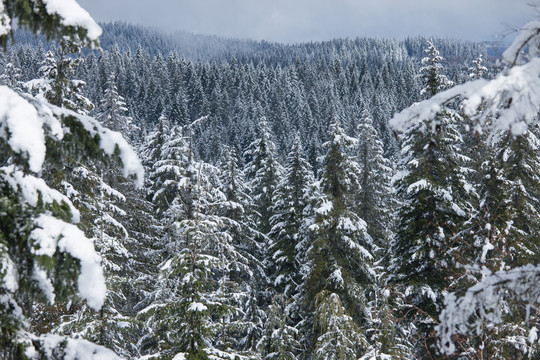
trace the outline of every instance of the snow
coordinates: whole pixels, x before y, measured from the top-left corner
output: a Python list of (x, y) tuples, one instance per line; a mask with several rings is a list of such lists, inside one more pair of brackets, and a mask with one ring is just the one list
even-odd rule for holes
[[(493, 115), (493, 128), (501, 130), (511, 130), (514, 135), (522, 135), (526, 130), (528, 125), (535, 119), (540, 108), (540, 58), (534, 58), (529, 63), (514, 67), (509, 70), (498, 75), (495, 79), (490, 81), (482, 79), (463, 84), (437, 94), (431, 98), (408, 108), (397, 114), (390, 121), (391, 127), (397, 131), (404, 132), (414, 126), (418, 126), (422, 120), (435, 118), (436, 114), (441, 111), (444, 105), (454, 99), (463, 99), (462, 108), (465, 114), (484, 123), (489, 115)], [(482, 113), (478, 113), (478, 109), (481, 104), (487, 108)]]
[(97, 41), (99, 37), (102, 33), (102, 29), (100, 27), (93, 19), (86, 10), (85, 10), (74, 0), (42, 0), (45, 5), (47, 12), (52, 15), (56, 14), (61, 19), (61, 23), (66, 26), (81, 27), (87, 29), (87, 37), (92, 41)]
[(9, 184), (14, 191), (20, 191), (22, 196), (23, 203), (35, 207), (37, 206), (40, 199), (45, 204), (56, 202), (60, 204), (63, 202), (69, 206), (72, 217), (71, 222), (78, 223), (80, 219), (80, 215), (78, 211), (67, 197), (56, 190), (49, 188), (43, 179), (38, 178), (31, 175), (25, 174), (12, 165), (10, 166), (0, 168), (0, 179)]
[(494, 249), (496, 247), (490, 243), (489, 242), (487, 238), (486, 241), (482, 248), (482, 252), (480, 260), (481, 263), (485, 263), (486, 261), (486, 257), (489, 251)]
[(175, 355), (172, 360), (186, 360), (186, 354), (188, 353), (179, 353)]
[(59, 119), (69, 116), (75, 117), (93, 137), (98, 134), (100, 141), (100, 146), (107, 155), (112, 156), (117, 148), (123, 165), (123, 174), (126, 178), (133, 174), (136, 178), (136, 184), (141, 188), (144, 178), (144, 169), (137, 155), (120, 133), (112, 131), (101, 126), (97, 120), (87, 116), (80, 115), (74, 112), (56, 107), (28, 97), (22, 96), (5, 86), (0, 86), (0, 137), (4, 138), (13, 151), (24, 155), (27, 160), (30, 170), (40, 174), (46, 154), (45, 137), (45, 127), (48, 131), (46, 135), (55, 140), (62, 140), (64, 130)]
[[(507, 63), (512, 64), (516, 63), (519, 57), (523, 52), (523, 45), (528, 43), (529, 39), (533, 40), (536, 34), (536, 42), (539, 42), (538, 35), (538, 29), (540, 29), (540, 21), (535, 20), (528, 23), (523, 26), (520, 32), (509, 47), (505, 50), (503, 54), (503, 58)], [(540, 47), (537, 43), (536, 46), (528, 46), (528, 55), (532, 57), (540, 56)]]
[(333, 205), (331, 201), (330, 203), (326, 198), (318, 209), (316, 209), (316, 213), (324, 216), (329, 214), (333, 207)]
[[(540, 266), (530, 264), (506, 271), (499, 271), (493, 274), (486, 268), (482, 269), (483, 279), (477, 284), (468, 289), (463, 297), (458, 298), (452, 293), (445, 295), (445, 307), (440, 316), (440, 323), (437, 327), (437, 331), (440, 337), (442, 350), (447, 354), (451, 354), (457, 349), (452, 341), (452, 336), (457, 333), (464, 333), (468, 331), (470, 318), (475, 319), (472, 328), (481, 331), (482, 326), (494, 326), (502, 321), (505, 305), (505, 299), (518, 299), (525, 304), (529, 305), (527, 309), (534, 308), (540, 298)], [(536, 331), (530, 330), (529, 339), (536, 337)]]
[(28, 159), (28, 163), (30, 170), (36, 173), (40, 172), (45, 158), (45, 137), (43, 129), (43, 118), (39, 117), (36, 108), (22, 97), (12, 90), (5, 86), (0, 86), (0, 136), (6, 139), (12, 150), (18, 153), (24, 154)]
[[(100, 265), (101, 259), (99, 255), (95, 252), (93, 242), (86, 237), (83, 232), (74, 225), (66, 223), (51, 216), (42, 214), (35, 221), (37, 228), (32, 231), (30, 235), (39, 248), (46, 249), (47, 254), (51, 253), (52, 249), (57, 247), (61, 251), (68, 253), (72, 256), (80, 261), (80, 272), (78, 280), (78, 288), (80, 296), (85, 299), (90, 307), (95, 310), (99, 310), (102, 306), (105, 300), (106, 290), (105, 281), (102, 269)], [(40, 283), (40, 289), (46, 289), (48, 285), (47, 283)]]
[(460, 208), (457, 204), (453, 203), (452, 206), (452, 210), (459, 216), (465, 217), (466, 215), (465, 211)]
[(204, 304), (196, 302), (194, 302), (190, 304), (188, 308), (188, 311), (198, 312), (202, 312), (207, 310), (208, 309)]
[(531, 345), (538, 339), (538, 331), (536, 327), (534, 325), (529, 332), (528, 340)]
[(49, 279), (45, 270), (36, 264), (34, 264), (32, 279), (37, 282), (39, 287), (47, 299), (50, 305), (54, 304), (55, 297), (53, 284), (50, 279)]
[(12, 293), (16, 292), (18, 288), (18, 277), (17, 270), (13, 262), (7, 255), (7, 250), (4, 244), (0, 244), (0, 254), (3, 255), (0, 259), (0, 277), (1, 281), (0, 283), (0, 287)]
[(430, 187), (426, 180), (424, 179), (422, 179), (410, 185), (409, 186), (407, 189), (407, 194), (409, 194), (412, 192), (417, 192), (424, 189), (429, 189)]
[(51, 106), (54, 114), (60, 118), (67, 116), (74, 116), (84, 127), (88, 131), (92, 137), (98, 135), (100, 139), (100, 147), (107, 155), (112, 156), (115, 154), (115, 150), (118, 148), (123, 167), (123, 176), (128, 177), (133, 174), (136, 179), (136, 186), (142, 187), (144, 179), (144, 169), (136, 153), (122, 136), (119, 132), (112, 131), (104, 127), (95, 119), (89, 116), (81, 115), (71, 111)]
[(90, 360), (121, 360), (121, 358), (112, 351), (102, 346), (94, 344), (84, 339), (73, 339), (58, 335), (47, 334), (35, 337), (34, 341), (37, 341), (43, 344), (42, 349), (46, 354), (48, 358), (53, 358), (53, 350), (61, 348), (65, 345), (64, 352), (63, 360), (77, 360), (81, 359)]
[(9, 34), (11, 30), (11, 24), (10, 26), (11, 21), (10, 17), (7, 15), (4, 3), (2, 0), (0, 3), (0, 36), (5, 36)]

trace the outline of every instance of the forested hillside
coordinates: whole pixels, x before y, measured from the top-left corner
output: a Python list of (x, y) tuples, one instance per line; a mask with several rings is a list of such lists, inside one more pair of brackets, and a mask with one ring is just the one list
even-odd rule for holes
[[(16, 31), (15, 41), (0, 53), (0, 264), (0, 358), (11, 359), (308, 359), (534, 359), (540, 356), (538, 337), (538, 261), (540, 257), (540, 146), (537, 122), (538, 59), (532, 42), (525, 56), (513, 45), (515, 60), (506, 53), (504, 66), (481, 45), (449, 39), (338, 39), (326, 42), (289, 45), (186, 34), (164, 35), (157, 31), (123, 23), (102, 24), (101, 49), (82, 49), (81, 36), (70, 34), (48, 44), (28, 32)], [(25, 126), (38, 129), (39, 150), (25, 138)], [(33, 116), (27, 125), (10, 120), (21, 114)], [(521, 75), (533, 79), (528, 88), (515, 79)], [(106, 286), (93, 292), (102, 277)], [(64, 239), (78, 239), (81, 247)], [(96, 44), (90, 36), (85, 45)]]

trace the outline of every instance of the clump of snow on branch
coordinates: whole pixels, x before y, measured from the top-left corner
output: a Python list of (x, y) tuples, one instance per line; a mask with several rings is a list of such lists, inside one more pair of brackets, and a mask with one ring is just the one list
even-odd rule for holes
[[(34, 336), (30, 336), (31, 340), (41, 345), (41, 349), (45, 354), (47, 358), (53, 358), (54, 352), (61, 347), (64, 354), (62, 359), (67, 360), (76, 360), (80, 359), (91, 360), (121, 360), (122, 358), (117, 355), (111, 350), (83, 339), (74, 339), (63, 336), (50, 334), (44, 334), (46, 335)], [(27, 348), (25, 355), (30, 359), (41, 359), (40, 355), (33, 346)]]
[(22, 200), (27, 206), (36, 207), (39, 200), (45, 203), (51, 203), (55, 202), (59, 204), (64, 203), (69, 206), (72, 217), (71, 221), (75, 223), (79, 222), (80, 216), (79, 211), (76, 209), (68, 198), (56, 190), (49, 188), (43, 179), (38, 178), (28, 174), (24, 174), (22, 171), (16, 170), (14, 165), (4, 167), (0, 168), (0, 180), (10, 185), (14, 191), (20, 191), (22, 198)]
[(0, 1), (0, 36), (5, 36), (9, 34), (11, 30), (11, 21), (9, 17), (6, 12), (5, 6), (3, 1)]
[[(509, 47), (504, 51), (503, 56), (504, 61), (511, 65), (515, 65), (521, 60), (525, 60), (540, 56), (540, 21), (534, 20), (524, 25), (518, 35)], [(528, 44), (528, 52), (526, 56), (524, 56), (524, 49)]]
[[(37, 228), (31, 232), (31, 238), (35, 242), (36, 252), (41, 255), (53, 256), (57, 248), (61, 251), (69, 254), (80, 261), (80, 266), (81, 270), (78, 280), (78, 287), (79, 293), (87, 302), (90, 307), (96, 310), (100, 309), (104, 303), (106, 292), (105, 281), (101, 265), (101, 258), (95, 251), (93, 242), (86, 237), (83, 232), (74, 225), (66, 223), (51, 216), (42, 214), (35, 221)], [(50, 293), (52, 287), (48, 286), (47, 277), (40, 276), (36, 276), (36, 279), (40, 280), (40, 287), (52, 304), (54, 300), (54, 294)]]
[(45, 157), (45, 137), (43, 129), (44, 118), (38, 116), (36, 108), (15, 92), (7, 87), (1, 85), (0, 90), (0, 137), (6, 139), (11, 149), (17, 153), (24, 153), (27, 157), (30, 170), (37, 173), (41, 170)]
[(87, 36), (90, 40), (95, 41), (101, 36), (102, 30), (98, 24), (94, 20), (87, 11), (82, 8), (75, 0), (42, 0), (45, 5), (47, 12), (52, 15), (56, 15), (61, 19), (61, 23), (66, 26), (80, 27), (87, 30)]
[[(468, 289), (463, 297), (458, 298), (452, 293), (445, 296), (445, 307), (440, 316), (440, 324), (437, 328), (440, 338), (440, 349), (447, 354), (452, 354), (456, 349), (452, 339), (453, 334), (468, 332), (471, 325), (477, 333), (481, 333), (483, 324), (493, 328), (502, 321), (506, 301), (512, 299), (520, 301), (527, 307), (527, 316), (534, 311), (540, 302), (540, 265), (528, 265), (510, 270), (492, 273), (488, 270), (483, 270), (484, 277), (479, 283)], [(531, 334), (529, 338), (533, 342), (537, 340), (535, 329), (535, 334)], [(475, 320), (471, 324), (471, 318)]]
[(95, 119), (53, 106), (26, 96), (22, 96), (5, 86), (0, 86), (0, 137), (5, 140), (13, 152), (20, 154), (25, 158), (31, 171), (38, 174), (42, 168), (46, 153), (45, 140), (46, 136), (58, 141), (62, 139), (65, 132), (70, 130), (62, 127), (61, 119), (70, 116), (75, 117), (93, 137), (98, 135), (100, 139), (100, 147), (107, 155), (112, 156), (118, 147), (119, 155), (123, 165), (123, 175), (127, 177), (134, 174), (138, 186), (142, 186), (144, 177), (144, 170), (137, 155), (120, 133), (105, 128)]

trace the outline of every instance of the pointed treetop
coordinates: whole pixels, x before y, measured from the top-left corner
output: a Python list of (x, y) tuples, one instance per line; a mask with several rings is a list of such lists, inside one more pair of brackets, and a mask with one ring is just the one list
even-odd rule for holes
[(436, 48), (431, 40), (428, 43), (428, 48), (424, 50), (426, 52), (427, 56), (422, 59), (422, 63), (424, 66), (419, 70), (424, 81), (425, 86), (421, 91), (421, 95), (426, 94), (430, 97), (447, 88), (453, 86), (453, 82), (448, 79), (442, 72), (443, 67), (441, 63), (444, 59)]
[(472, 60), (472, 64), (474, 64), (469, 69), (470, 72), (469, 77), (476, 80), (476, 79), (480, 79), (484, 77), (488, 70), (485, 66), (482, 65), (483, 60), (482, 59), (482, 54), (480, 54), (478, 58), (474, 60)]

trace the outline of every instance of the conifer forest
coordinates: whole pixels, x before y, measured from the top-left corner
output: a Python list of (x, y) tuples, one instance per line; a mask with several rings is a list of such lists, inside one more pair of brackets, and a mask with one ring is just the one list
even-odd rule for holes
[(97, 23), (73, 0), (0, 0), (0, 175), (0, 359), (139, 360), (253, 360), (540, 359), (540, 21), (527, 22), (502, 49), (484, 43), (445, 38), (360, 38), (288, 44), (179, 33), (170, 36), (157, 30), (122, 22)]

